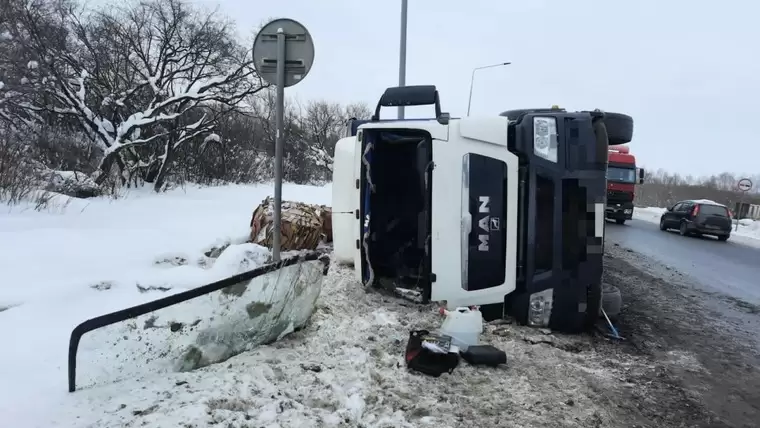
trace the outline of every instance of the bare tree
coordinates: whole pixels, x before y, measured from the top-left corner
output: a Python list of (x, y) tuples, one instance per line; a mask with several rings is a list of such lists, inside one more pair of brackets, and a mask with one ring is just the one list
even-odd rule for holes
[[(250, 52), (236, 42), (230, 25), (214, 13), (200, 14), (182, 0), (146, 0), (122, 9), (112, 9), (86, 14), (62, 1), (14, 0), (11, 14), (16, 24), (11, 33), (34, 57), (33, 67), (27, 65), (27, 97), (14, 105), (31, 115), (53, 114), (73, 119), (90, 137), (103, 154), (96, 180), (100, 183), (115, 164), (123, 179), (127, 180), (138, 172), (160, 190), (179, 147), (188, 141), (205, 136), (214, 128), (221, 117), (237, 109), (244, 100), (264, 87), (253, 67)], [(51, 41), (51, 26), (59, 29)], [(191, 112), (200, 112), (194, 120), (188, 120)]]
[[(678, 174), (669, 173), (661, 168), (647, 173), (644, 184), (637, 186), (635, 197), (636, 204), (642, 206), (668, 207), (681, 200), (694, 199), (708, 199), (732, 207), (743, 197), (736, 187), (740, 176), (726, 172), (716, 175), (701, 177), (688, 176), (684, 177)], [(760, 203), (760, 199), (755, 192), (743, 199), (747, 203)]]
[(371, 117), (370, 109), (364, 104), (356, 103), (343, 107), (337, 103), (333, 103), (323, 100), (316, 100), (308, 103), (304, 106), (300, 106), (300, 116), (299, 125), (302, 131), (301, 145), (306, 156), (309, 157), (314, 166), (327, 178), (332, 174), (333, 159), (336, 142), (342, 137), (347, 119), (351, 118), (364, 119)]

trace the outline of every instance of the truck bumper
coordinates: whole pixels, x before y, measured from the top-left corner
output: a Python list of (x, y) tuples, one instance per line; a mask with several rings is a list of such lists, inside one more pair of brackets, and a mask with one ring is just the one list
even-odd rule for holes
[(618, 220), (616, 219), (631, 220), (632, 218), (634, 209), (633, 204), (619, 204), (615, 203), (611, 204), (608, 203), (606, 207), (606, 213), (605, 211), (606, 218), (613, 219)]

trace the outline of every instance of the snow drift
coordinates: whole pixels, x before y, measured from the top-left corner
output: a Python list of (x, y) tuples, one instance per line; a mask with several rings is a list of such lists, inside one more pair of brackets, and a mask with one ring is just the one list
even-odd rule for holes
[[(174, 371), (188, 371), (220, 362), (257, 346), (273, 342), (302, 327), (312, 314), (321, 290), (324, 264), (320, 259), (296, 263), (182, 302), (96, 329), (82, 336), (77, 357), (77, 384), (79, 388), (103, 384), (146, 375)], [(257, 254), (268, 251), (254, 244), (245, 244), (249, 257), (255, 259)]]

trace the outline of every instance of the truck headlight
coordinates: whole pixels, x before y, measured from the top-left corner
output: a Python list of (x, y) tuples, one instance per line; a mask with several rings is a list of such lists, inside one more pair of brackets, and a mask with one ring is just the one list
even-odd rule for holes
[(558, 146), (556, 117), (533, 117), (533, 124), (534, 154), (552, 162), (557, 162), (557, 154)]
[(553, 301), (553, 289), (548, 289), (530, 295), (529, 299), (528, 318), (528, 325), (532, 327), (548, 327), (550, 321)]

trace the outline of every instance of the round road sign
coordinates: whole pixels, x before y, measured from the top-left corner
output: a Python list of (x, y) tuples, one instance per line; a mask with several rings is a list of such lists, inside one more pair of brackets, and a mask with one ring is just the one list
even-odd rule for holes
[(309, 72), (313, 64), (315, 54), (313, 40), (307, 29), (300, 23), (291, 19), (284, 18), (274, 20), (265, 25), (257, 35), (253, 45), (253, 58), (255, 66), (260, 76), (272, 85), (277, 85), (278, 45), (278, 33), (285, 33), (285, 78), (284, 87), (292, 86), (300, 82)]
[(737, 186), (739, 190), (745, 192), (749, 191), (752, 187), (752, 181), (748, 178), (744, 178), (740, 180), (739, 180)]

